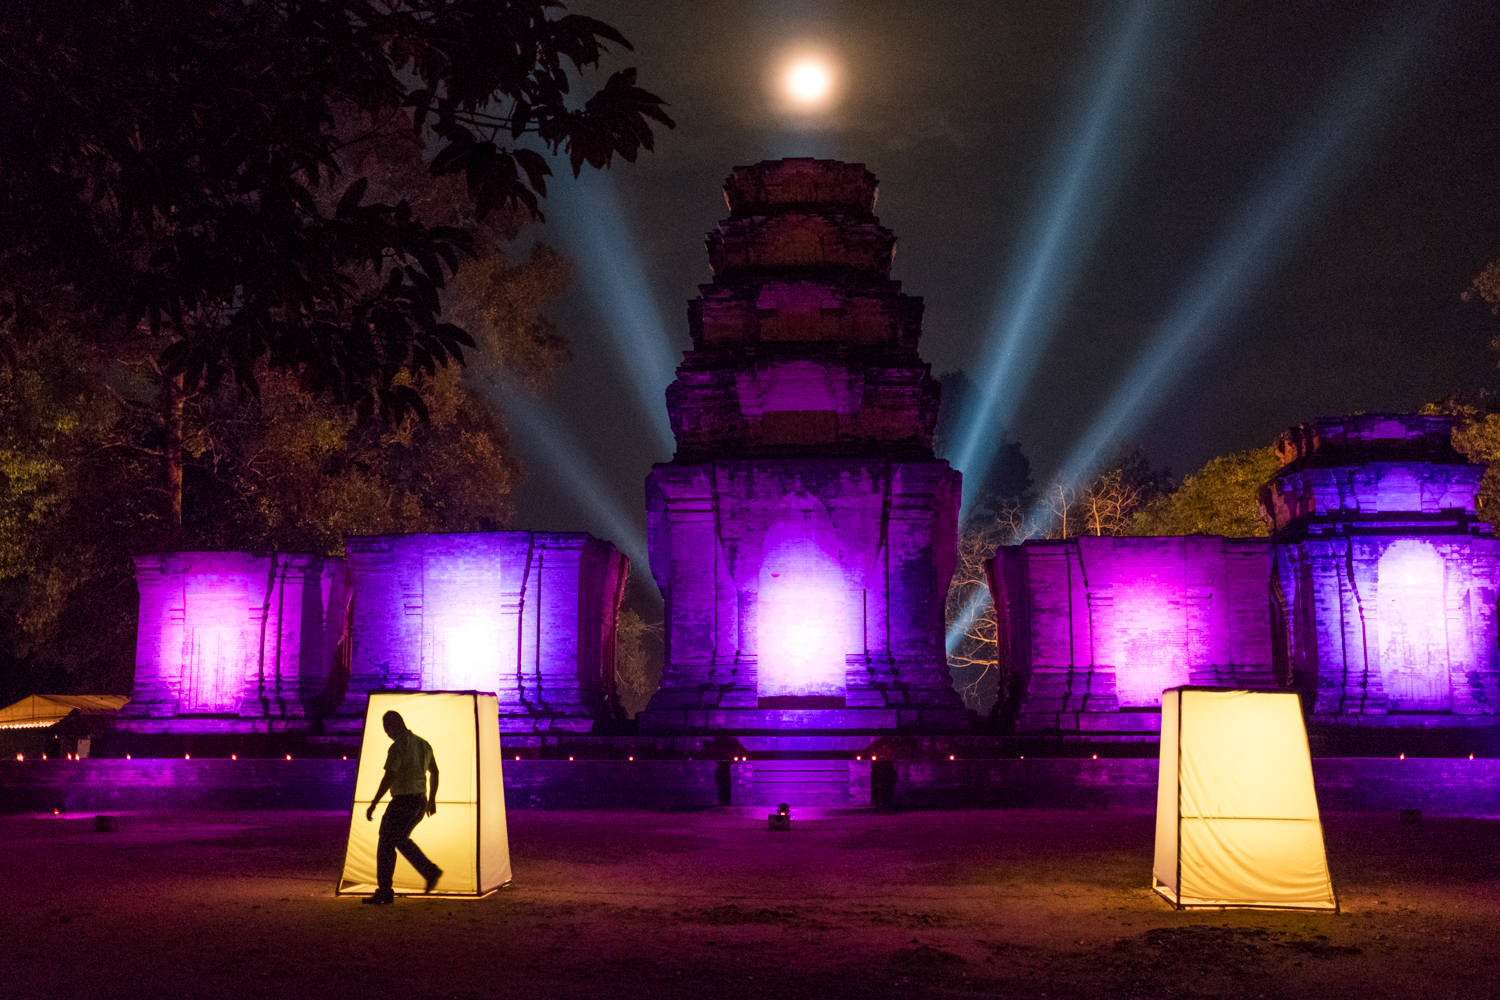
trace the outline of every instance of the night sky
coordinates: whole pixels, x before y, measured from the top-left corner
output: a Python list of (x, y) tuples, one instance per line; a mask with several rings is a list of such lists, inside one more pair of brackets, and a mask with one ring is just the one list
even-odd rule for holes
[[(1500, 242), (1500, 5), (1475, 1), (1444, 4), (1247, 4), (780, 2), (575, 3), (569, 8), (615, 24), (637, 47), (605, 67), (640, 66), (642, 85), (666, 98), (678, 125), (635, 165), (618, 163), (602, 180), (558, 181), (547, 200), (548, 224), (527, 231), (578, 260), (579, 276), (567, 299), (549, 311), (576, 350), (553, 395), (510, 419), (527, 470), (516, 527), (591, 531), (634, 549), (644, 537), (643, 481), (652, 463), (669, 459), (662, 392), (687, 341), (686, 302), (710, 279), (702, 237), (726, 213), (720, 186), (732, 166), (788, 155), (818, 155), (865, 163), (881, 180), (878, 216), (900, 238), (894, 276), (927, 303), (922, 354), (936, 373), (989, 371), (1023, 277), (1034, 277), (1031, 320), (1017, 327), (1036, 364), (1004, 381), (998, 403), (1041, 480), (1065, 466), (1101, 416), (1114, 415), (1108, 438), (1135, 444), (1179, 475), (1224, 452), (1269, 444), (1283, 427), (1321, 415), (1413, 407), (1456, 391), (1472, 394), (1500, 382), (1488, 342), (1497, 321), (1460, 295)], [(801, 43), (820, 46), (842, 66), (838, 107), (813, 120), (782, 112), (767, 83), (781, 53)], [(1102, 107), (1085, 181), (1061, 196), (1090, 110)], [(1128, 25), (1137, 32), (1111, 101), (1101, 102), (1101, 88)], [(1061, 206), (1069, 226), (1048, 257), (1042, 243)], [(1134, 383), (1143, 405), (1112, 404)], [(1136, 367), (1142, 357), (1158, 365), (1149, 385)]]

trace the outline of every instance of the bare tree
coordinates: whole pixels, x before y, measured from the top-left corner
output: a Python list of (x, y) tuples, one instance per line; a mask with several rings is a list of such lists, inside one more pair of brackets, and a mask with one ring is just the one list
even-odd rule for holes
[(993, 519), (965, 529), (959, 538), (959, 559), (946, 604), (946, 618), (950, 632), (959, 631), (958, 641), (949, 645), (948, 666), (966, 706), (986, 715), (993, 708), (1006, 679), (1000, 676), (1000, 664), (997, 655), (995, 610), (990, 602), (986, 564), (1000, 545), (1013, 544), (1021, 539), (1026, 512), (1018, 498), (999, 503)]
[(634, 608), (626, 608), (620, 613), (616, 629), (616, 690), (628, 716), (633, 717), (646, 706), (659, 685), (662, 664), (658, 650), (663, 629), (663, 622), (647, 622)]
[(1145, 504), (1145, 489), (1126, 479), (1122, 469), (1116, 468), (1097, 477), (1079, 493), (1075, 505), (1082, 517), (1082, 532), (1098, 536), (1122, 534), (1130, 524), (1135, 513)]

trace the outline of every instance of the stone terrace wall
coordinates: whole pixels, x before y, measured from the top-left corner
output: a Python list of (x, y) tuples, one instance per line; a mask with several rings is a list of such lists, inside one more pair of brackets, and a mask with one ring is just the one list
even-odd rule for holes
[(337, 668), (340, 639), (345, 635), (350, 586), (342, 559), (314, 555), (229, 552), (184, 552), (147, 555), (136, 559), (136, 577), (140, 595), (135, 688), (116, 725), (120, 730), (139, 733), (258, 732), (302, 727), (306, 716), (320, 713), (331, 689), (337, 701), (342, 681)]
[(997, 550), (990, 583), (1001, 630), (1002, 653), (1025, 694), (1016, 724), (1020, 733), (1054, 732), (1099, 738), (1132, 733), (1153, 737), (1158, 730), (1162, 689), (1185, 684), (1254, 687), (1277, 686), (1272, 664), (1270, 589), (1271, 543), (1267, 540), (1206, 536), (1127, 538), (1085, 536), (1061, 541), (1034, 541)]
[(362, 693), (378, 689), (495, 691), (499, 697), (502, 732), (588, 731), (596, 721), (623, 717), (615, 689), (615, 625), (629, 569), (627, 558), (611, 544), (584, 533), (515, 532), (424, 534), (351, 538), (346, 541), (355, 591), (350, 692), (352, 708), (363, 710)]

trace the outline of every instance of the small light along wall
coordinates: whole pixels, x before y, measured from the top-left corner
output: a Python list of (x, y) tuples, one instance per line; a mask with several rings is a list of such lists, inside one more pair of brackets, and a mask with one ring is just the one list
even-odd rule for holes
[[(371, 693), (368, 702), (344, 868), (336, 891), (341, 894), (369, 895), (376, 890), (376, 852), (380, 823), (388, 797), (378, 806), (373, 821), (364, 816), (381, 780), (390, 741), (381, 722), (386, 711), (398, 711), (411, 731), (431, 743), (440, 778), (436, 814), (424, 817), (411, 836), (425, 854), (444, 871), (434, 893), (441, 896), (482, 896), (511, 881), (498, 723), (498, 704), (494, 693), (450, 692)], [(425, 880), (398, 854), (394, 883), (396, 893), (422, 893)]]

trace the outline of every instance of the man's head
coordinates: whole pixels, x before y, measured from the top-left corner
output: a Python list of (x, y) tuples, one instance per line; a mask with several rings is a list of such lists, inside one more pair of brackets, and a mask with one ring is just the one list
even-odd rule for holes
[(398, 712), (392, 710), (383, 714), (383, 726), (387, 734), (393, 741), (408, 730), (403, 718)]

